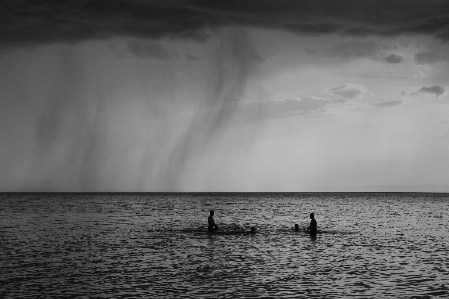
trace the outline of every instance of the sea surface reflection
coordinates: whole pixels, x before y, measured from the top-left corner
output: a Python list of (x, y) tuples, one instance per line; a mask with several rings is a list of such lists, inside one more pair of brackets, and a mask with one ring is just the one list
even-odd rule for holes
[[(314, 193), (170, 194), (119, 193), (69, 194), (19, 194), (3, 193), (0, 200), (0, 298), (126, 297), (163, 298), (323, 298), (355, 297), (360, 298), (425, 298), (449, 296), (449, 196), (444, 194), (354, 193)], [(295, 222), (304, 227), (308, 225), (310, 211), (315, 213), (319, 228), (325, 232), (314, 237), (293, 229)], [(215, 221), (220, 227), (219, 233), (207, 233), (207, 219), (210, 209), (215, 209)], [(256, 226), (258, 231), (254, 236), (248, 233), (251, 226)]]

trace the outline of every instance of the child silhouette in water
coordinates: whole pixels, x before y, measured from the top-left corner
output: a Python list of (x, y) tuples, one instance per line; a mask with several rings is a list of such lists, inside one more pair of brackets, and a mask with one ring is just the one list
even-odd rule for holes
[(317, 232), (317, 223), (315, 219), (314, 218), (314, 213), (312, 213), (310, 214), (310, 218), (311, 220), (310, 225), (308, 229), (306, 231), (311, 233), (312, 234), (316, 234)]
[(211, 231), (219, 229), (217, 228), (219, 227), (215, 224), (213, 216), (214, 215), (214, 211), (212, 209), (210, 212), (210, 216), (208, 218), (208, 230)]

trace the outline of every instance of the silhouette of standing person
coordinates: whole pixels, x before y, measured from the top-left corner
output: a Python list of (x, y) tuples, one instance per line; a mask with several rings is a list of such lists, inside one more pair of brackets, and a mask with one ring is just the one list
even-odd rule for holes
[(214, 215), (214, 211), (212, 209), (210, 212), (210, 216), (208, 218), (208, 230), (211, 231), (219, 229), (217, 228), (219, 227), (215, 224), (213, 216)]
[(306, 231), (311, 233), (312, 234), (316, 234), (317, 232), (317, 223), (315, 219), (314, 218), (314, 213), (312, 213), (310, 214), (310, 218), (311, 220), (310, 225)]

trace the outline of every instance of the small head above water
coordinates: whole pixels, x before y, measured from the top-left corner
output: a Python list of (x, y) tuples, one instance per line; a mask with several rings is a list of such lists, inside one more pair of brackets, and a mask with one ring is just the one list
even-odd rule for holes
[(311, 213), (310, 215), (310, 219), (314, 219), (314, 213)]
[(214, 214), (214, 210), (210, 210), (210, 216), (213, 216)]
[(297, 224), (295, 224), (295, 230), (298, 231), (299, 229), (299, 225)]
[(251, 234), (255, 234), (256, 230), (256, 228), (255, 227), (251, 227)]

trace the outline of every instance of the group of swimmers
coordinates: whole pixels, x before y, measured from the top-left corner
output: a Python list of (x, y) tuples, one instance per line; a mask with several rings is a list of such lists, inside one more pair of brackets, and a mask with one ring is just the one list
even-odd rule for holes
[[(315, 219), (314, 218), (314, 213), (311, 213), (310, 216), (311, 221), (309, 227), (306, 229), (304, 229), (305, 232), (309, 232), (311, 234), (317, 234), (318, 230), (317, 229), (317, 223)], [(210, 210), (210, 215), (208, 218), (208, 230), (210, 231), (214, 231), (219, 229), (215, 222), (213, 217), (214, 215), (214, 210)], [(256, 228), (255, 227), (251, 227), (251, 234), (255, 234), (256, 230)], [(295, 224), (295, 230), (298, 231), (300, 230), (298, 224)]]

